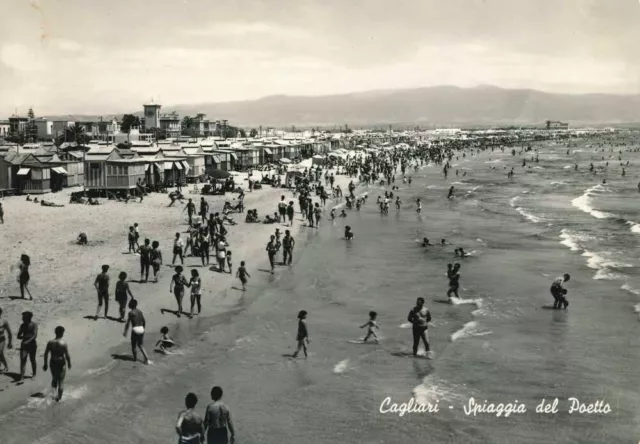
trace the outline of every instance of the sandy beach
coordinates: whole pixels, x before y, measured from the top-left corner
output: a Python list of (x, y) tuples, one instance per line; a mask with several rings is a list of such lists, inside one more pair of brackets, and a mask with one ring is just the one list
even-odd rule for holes
[[(67, 379), (72, 380), (74, 376), (99, 372), (113, 363), (112, 353), (130, 355), (129, 339), (122, 336), (124, 325), (115, 320), (118, 308), (113, 296), (113, 287), (121, 270), (127, 272), (131, 290), (147, 320), (146, 348), (150, 353), (163, 325), (167, 325), (173, 331), (197, 330), (198, 319), (178, 318), (172, 313), (161, 310), (176, 310), (175, 298), (169, 291), (171, 276), (172, 242), (176, 232), (185, 233), (188, 226), (186, 213), (177, 201), (171, 208), (166, 194), (150, 193), (140, 204), (137, 200), (126, 203), (103, 199), (100, 206), (68, 204), (69, 194), (76, 189), (68, 189), (63, 192), (41, 196), (65, 207), (45, 207), (26, 200), (25, 196), (11, 197), (2, 200), (5, 211), (5, 223), (0, 231), (0, 244), (9, 246), (0, 260), (2, 275), (0, 306), (14, 331), (14, 349), (6, 352), (11, 372), (0, 376), (0, 415), (23, 403), (49, 380), (49, 374), (38, 369), (37, 381), (29, 380), (17, 387), (12, 380), (19, 371), (19, 354), (15, 348), (19, 343), (15, 338), (22, 311), (31, 310), (34, 314), (34, 321), (39, 325), (38, 348), (38, 362), (41, 367), (45, 342), (52, 338), (55, 326), (63, 325), (72, 356), (73, 367)], [(245, 224), (244, 214), (231, 215), (238, 225), (225, 225), (229, 231), (227, 238), (234, 260), (233, 275), (202, 267), (200, 257), (185, 257), (185, 276), (193, 266), (199, 270), (203, 283), (201, 318), (221, 315), (236, 309), (243, 295), (234, 272), (242, 260), (246, 261), (251, 278), (247, 288), (264, 285), (265, 273), (258, 271), (269, 267), (264, 249), (269, 237), (278, 226), (283, 233), (288, 228), (295, 239), (304, 222), (297, 213), (292, 228), (281, 224)], [(127, 231), (135, 221), (140, 225), (140, 244), (146, 238), (159, 241), (164, 261), (158, 282), (139, 283), (139, 255), (127, 253)], [(260, 190), (245, 193), (245, 209), (257, 209), (261, 219), (277, 210), (277, 203), (282, 195), (296, 202), (291, 190), (265, 186)], [(111, 286), (109, 315), (115, 319), (89, 319), (95, 314), (97, 300), (93, 282), (102, 264), (110, 264)], [(35, 300), (21, 300), (17, 278), (19, 257), (24, 253), (31, 257), (31, 279), (29, 287)], [(226, 200), (233, 202), (238, 193), (222, 196), (204, 196), (210, 205), (210, 213), (221, 211)], [(183, 188), (184, 197), (198, 203), (201, 195), (194, 192), (191, 185)], [(89, 246), (78, 245), (75, 240), (80, 232), (88, 234)], [(335, 183), (345, 189), (351, 178), (338, 174)], [(333, 203), (330, 199), (324, 209), (326, 218)], [(186, 296), (183, 310), (188, 311), (189, 303)], [(240, 184), (246, 191), (248, 182), (244, 180)], [(26, 375), (32, 374), (28, 365)]]

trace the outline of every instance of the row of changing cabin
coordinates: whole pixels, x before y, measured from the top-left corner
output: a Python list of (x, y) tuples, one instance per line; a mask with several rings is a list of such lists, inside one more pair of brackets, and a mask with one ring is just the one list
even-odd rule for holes
[[(221, 148), (210, 146), (182, 146), (161, 144), (152, 146), (138, 146), (127, 149), (106, 145), (89, 146), (88, 151), (74, 151), (72, 146), (61, 152), (54, 147), (42, 147), (32, 150), (11, 151), (0, 153), (0, 191), (11, 190), (18, 194), (41, 194), (77, 185), (84, 186), (86, 190), (132, 190), (142, 179), (150, 187), (179, 182), (184, 183), (194, 182), (203, 174), (211, 174), (214, 170), (233, 171), (237, 167), (256, 166), (286, 158), (291, 159), (314, 151), (302, 144), (286, 144), (273, 143), (250, 146), (239, 145)], [(320, 147), (314, 146), (315, 153), (328, 152), (331, 148), (330, 143)]]

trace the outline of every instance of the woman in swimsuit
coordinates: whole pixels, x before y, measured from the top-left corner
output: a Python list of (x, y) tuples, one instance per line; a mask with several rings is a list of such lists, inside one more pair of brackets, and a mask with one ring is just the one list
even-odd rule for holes
[(162, 258), (162, 254), (159, 248), (159, 241), (152, 241), (152, 250), (150, 251), (150, 255), (151, 265), (153, 269), (154, 277), (156, 284), (158, 281), (158, 276), (161, 265), (163, 261)]
[(19, 267), (20, 271), (19, 275), (18, 280), (20, 287), (20, 291), (22, 299), (25, 299), (25, 289), (28, 294), (31, 301), (33, 299), (31, 294), (28, 288), (28, 284), (30, 279), (29, 271), (30, 261), (29, 255), (23, 254), (21, 256), (21, 261)]
[(172, 278), (170, 285), (170, 292), (174, 294), (175, 296), (178, 307), (177, 316), (181, 318), (182, 308), (182, 302), (184, 295), (184, 286), (189, 285), (185, 278), (182, 274), (183, 269), (182, 266), (176, 266), (175, 269), (176, 273)]

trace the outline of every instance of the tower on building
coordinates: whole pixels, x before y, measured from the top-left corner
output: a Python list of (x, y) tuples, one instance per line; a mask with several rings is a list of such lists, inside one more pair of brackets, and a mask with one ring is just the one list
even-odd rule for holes
[(150, 103), (143, 105), (144, 109), (144, 114), (145, 130), (149, 130), (155, 128), (160, 128), (160, 113), (161, 105), (153, 103), (153, 98)]

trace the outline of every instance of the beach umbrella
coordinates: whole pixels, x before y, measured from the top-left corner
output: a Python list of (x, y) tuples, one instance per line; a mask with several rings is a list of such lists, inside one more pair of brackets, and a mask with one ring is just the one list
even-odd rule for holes
[(214, 169), (210, 174), (210, 176), (216, 179), (225, 179), (229, 177), (230, 175), (230, 173), (226, 171), (222, 170)]
[(291, 160), (287, 158), (282, 158), (284, 159), (280, 159), (280, 162), (284, 164), (288, 164), (291, 163)]

